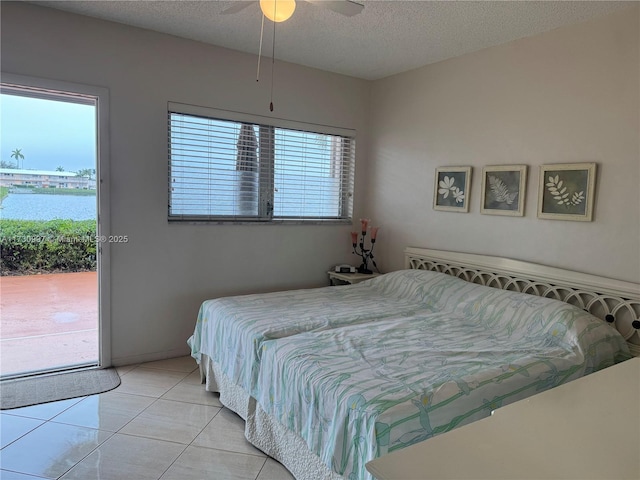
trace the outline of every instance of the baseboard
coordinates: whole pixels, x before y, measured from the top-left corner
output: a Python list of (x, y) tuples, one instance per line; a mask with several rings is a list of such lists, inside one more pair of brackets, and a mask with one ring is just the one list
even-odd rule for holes
[(187, 345), (185, 348), (176, 349), (165, 351), (118, 357), (112, 357), (112, 366), (119, 367), (143, 363), (180, 357), (189, 355), (191, 353)]

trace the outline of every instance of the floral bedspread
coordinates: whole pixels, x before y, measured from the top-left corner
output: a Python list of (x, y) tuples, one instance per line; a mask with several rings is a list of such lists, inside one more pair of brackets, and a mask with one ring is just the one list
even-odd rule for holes
[[(261, 294), (226, 297), (206, 301), (201, 305), (193, 335), (188, 340), (192, 355), (199, 363), (201, 354), (205, 354), (221, 366), (230, 379), (248, 392), (252, 392), (257, 377), (262, 345), (267, 340), (292, 336), (303, 332), (333, 329), (352, 324), (377, 322), (389, 318), (410, 318), (437, 307), (420, 301), (422, 295), (414, 290), (421, 290), (422, 286), (418, 283), (406, 284), (404, 276), (389, 274), (355, 285), (286, 291)], [(377, 281), (384, 277), (386, 281)]]
[(448, 275), (424, 270), (404, 270), (383, 275), (355, 285), (220, 298), (202, 303), (193, 335), (188, 340), (193, 357), (198, 361), (203, 353), (217, 363), (229, 379), (259, 401), (262, 408), (290, 430), (297, 433), (329, 468), (351, 480), (372, 479), (364, 467), (367, 461), (489, 415), (493, 409), (630, 358), (626, 342), (614, 328), (578, 308), (559, 301), (472, 284)]
[(360, 323), (322, 331), (305, 332), (291, 337), (265, 341), (262, 345), (261, 362), (254, 395), (264, 410), (301, 437), (329, 468), (351, 480), (372, 478), (363, 466), (369, 460), (487, 416), (496, 408), (564, 383), (631, 357), (626, 343), (615, 329), (580, 309), (558, 301), (471, 284), (442, 274), (420, 275), (410, 278), (409, 282), (421, 280), (425, 288), (412, 290), (427, 304), (439, 307), (436, 311), (425, 310), (408, 318), (400, 316), (369, 323)]

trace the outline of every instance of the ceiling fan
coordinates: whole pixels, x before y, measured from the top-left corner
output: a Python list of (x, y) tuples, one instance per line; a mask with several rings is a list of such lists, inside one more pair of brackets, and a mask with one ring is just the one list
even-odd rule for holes
[[(296, 0), (256, 0), (248, 1), (240, 0), (234, 2), (234, 5), (222, 11), (221, 14), (235, 14), (253, 4), (259, 3), (262, 11), (266, 17), (275, 22), (281, 22), (286, 20), (291, 17), (295, 9)], [(336, 12), (346, 16), (353, 16), (359, 14), (365, 6), (352, 0), (298, 0), (320, 6)]]
[[(267, 18), (273, 22), (273, 37), (271, 62), (272, 66), (271, 71), (271, 99), (269, 107), (271, 112), (273, 112), (273, 79), (275, 59), (275, 48), (276, 24), (284, 21), (290, 18), (294, 13), (296, 6), (296, 0), (253, 0), (249, 1), (241, 0), (236, 0), (234, 5), (222, 11), (221, 14), (233, 14), (239, 12), (253, 4), (258, 3), (263, 14), (258, 57), (258, 63), (256, 81), (259, 81), (260, 71), (260, 62), (262, 54), (262, 42), (264, 30), (264, 19)], [(298, 0), (324, 7), (346, 16), (353, 16), (359, 14), (365, 6), (352, 0)]]

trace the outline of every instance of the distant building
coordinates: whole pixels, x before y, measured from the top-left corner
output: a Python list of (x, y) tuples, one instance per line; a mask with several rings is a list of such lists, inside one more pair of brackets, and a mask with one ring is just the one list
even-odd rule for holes
[(74, 172), (14, 169), (0, 168), (0, 186), (7, 187), (22, 187), (55, 188), (90, 189), (96, 189), (96, 180), (85, 177), (76, 176)]

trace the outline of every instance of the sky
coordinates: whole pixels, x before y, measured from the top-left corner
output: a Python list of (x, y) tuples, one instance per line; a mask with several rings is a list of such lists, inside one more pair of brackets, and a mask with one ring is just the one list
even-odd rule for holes
[(7, 94), (2, 93), (0, 97), (0, 159), (9, 162), (16, 163), (15, 159), (10, 156), (15, 149), (20, 149), (25, 158), (19, 162), (24, 169), (53, 170), (60, 166), (66, 171), (76, 171), (87, 168), (96, 169), (96, 120), (95, 106), (59, 101), (39, 99)]

